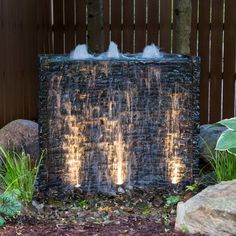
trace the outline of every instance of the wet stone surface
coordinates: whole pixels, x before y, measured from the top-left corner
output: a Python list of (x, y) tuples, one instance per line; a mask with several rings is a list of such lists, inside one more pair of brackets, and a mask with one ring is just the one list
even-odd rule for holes
[(119, 186), (137, 186), (142, 187), (149, 186), (170, 187), (174, 184), (181, 186), (192, 181), (197, 171), (198, 156), (197, 149), (199, 118), (199, 58), (189, 57), (165, 59), (155, 61), (143, 60), (122, 60), (100, 61), (96, 60), (78, 61), (73, 61), (44, 56), (41, 61), (39, 125), (40, 125), (40, 145), (42, 150), (47, 150), (40, 173), (40, 179), (41, 189), (56, 188), (62, 192), (66, 189), (76, 186), (88, 191), (112, 192)]

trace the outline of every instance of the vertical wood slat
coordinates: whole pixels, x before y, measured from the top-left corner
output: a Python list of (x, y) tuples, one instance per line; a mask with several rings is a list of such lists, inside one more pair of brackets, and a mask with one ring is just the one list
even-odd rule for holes
[(74, 21), (75, 17), (74, 12), (75, 14), (75, 1), (73, 0), (66, 0), (65, 3), (65, 52), (68, 53), (72, 51), (74, 49), (75, 45), (75, 23)]
[(37, 34), (37, 50), (39, 54), (48, 53), (52, 53), (52, 31), (51, 12), (51, 2), (47, 0), (39, 0), (41, 1), (36, 1), (37, 17), (37, 29), (38, 27)]
[(63, 30), (64, 25), (63, 18), (64, 13), (63, 4), (63, 0), (53, 0), (53, 7), (54, 13), (53, 17), (54, 21), (54, 53), (64, 53), (64, 28)]
[(16, 2), (12, 0), (4, 1), (6, 0), (1, 0), (1, 21), (1, 28), (3, 28), (1, 36), (1, 54), (0, 59), (1, 63), (0, 78), (3, 82), (0, 89), (5, 89), (1, 94), (1, 101), (0, 101), (2, 108), (0, 125), (1, 127), (11, 121), (18, 118), (35, 119), (37, 115), (37, 88), (38, 78), (37, 73), (38, 69), (37, 56), (37, 31), (38, 29), (37, 24), (36, 1), (22, 0), (16, 7)]
[(146, 44), (146, 0), (136, 0), (135, 3), (135, 52), (139, 52), (142, 51)]
[(104, 46), (105, 50), (109, 45), (110, 39), (110, 23), (109, 18), (110, 14), (109, 7), (110, 9), (109, 0), (103, 0), (103, 4), (104, 18)]
[(16, 75), (15, 70), (16, 51), (15, 46), (15, 40), (17, 40), (17, 36), (14, 31), (16, 30), (16, 14), (14, 4), (12, 0), (8, 0), (6, 4), (6, 21), (7, 25), (6, 26), (6, 55), (5, 55), (7, 63), (6, 64), (6, 91), (8, 91), (8, 94), (6, 95), (7, 103), (6, 111), (7, 115), (6, 117), (7, 121), (15, 120), (16, 116), (16, 104), (15, 102), (18, 98), (15, 92), (18, 89), (17, 86), (11, 86), (16, 83), (15, 82)]
[(198, 51), (197, 53), (197, 33), (198, 17), (198, 2), (199, 4), (198, 0), (191, 0), (192, 2), (192, 11), (191, 28), (191, 32), (190, 47), (190, 51), (191, 55), (197, 55)]
[(86, 0), (76, 0), (76, 44), (85, 44), (87, 40), (86, 29)]
[(159, 24), (159, 1), (157, 0), (149, 0), (148, 3), (148, 16), (147, 33), (147, 43), (149, 44), (153, 43), (157, 45), (159, 44), (158, 38)]
[(5, 123), (5, 119), (6, 109), (5, 111), (6, 106), (5, 91), (6, 91), (5, 84), (6, 86), (5, 73), (5, 62), (4, 57), (6, 53), (5, 52), (5, 45), (6, 39), (5, 24), (5, 8), (4, 10), (5, 5), (3, 0), (0, 0), (0, 36), (1, 34), (0, 41), (0, 53), (1, 51), (0, 58), (0, 85), (1, 83), (0, 90), (0, 129)]
[[(38, 51), (37, 44), (37, 13), (36, 2), (34, 1), (26, 0), (28, 1), (26, 7), (27, 7), (28, 17), (25, 23), (29, 27), (26, 27), (27, 32), (24, 34), (27, 38), (27, 34), (29, 34), (29, 40), (30, 40), (29, 44), (31, 49), (29, 53), (30, 54), (25, 57), (27, 57), (29, 61), (27, 71), (26, 69), (26, 74), (27, 82), (29, 85), (28, 89), (26, 92), (26, 96), (28, 100), (27, 103), (28, 107), (29, 105), (29, 110), (28, 119), (37, 119), (38, 113), (38, 95), (39, 83), (38, 64), (38, 60), (37, 55)], [(49, 5), (46, 6), (48, 6), (46, 10), (47, 10), (44, 14), (45, 28), (48, 29), (48, 23), (46, 26), (46, 22), (49, 22)], [(47, 50), (49, 50), (48, 34), (46, 30), (45, 32), (45, 36), (44, 36), (47, 46)], [(28, 24), (29, 20), (32, 23)]]
[(127, 52), (132, 53), (134, 52), (133, 42), (134, 38), (134, 16), (133, 11), (134, 9), (133, 0), (126, 0), (124, 5), (123, 6), (123, 52)]
[(235, 106), (234, 102), (235, 90), (235, 59), (236, 35), (235, 31), (236, 27), (236, 16), (235, 18), (236, 1), (234, 0), (226, 0), (225, 3), (225, 23), (224, 46), (224, 63), (223, 86), (223, 118), (229, 118), (234, 116), (234, 110)]
[[(31, 62), (29, 58), (32, 48), (32, 39), (30, 33), (29, 33), (27, 28), (28, 26), (26, 22), (27, 22), (27, 18), (29, 13), (28, 11), (27, 0), (23, 0), (18, 8), (18, 11), (16, 15), (16, 21), (19, 25), (16, 26), (16, 29), (17, 41), (20, 46), (21, 47), (17, 46), (17, 57), (16, 66), (17, 64), (16, 70), (17, 68), (16, 74), (18, 79), (16, 81), (18, 89), (18, 99), (17, 97), (19, 111), (18, 109), (17, 112), (17, 118), (20, 117), (27, 117), (29, 114), (29, 106), (27, 97), (27, 93), (30, 89), (31, 81), (28, 80), (28, 79), (30, 75), (27, 73), (29, 68), (29, 63), (31, 66)], [(19, 12), (23, 12), (25, 14), (19, 14)], [(27, 23), (32, 24), (32, 21)], [(28, 44), (27, 46), (26, 48), (26, 44)]]
[(160, 46), (163, 51), (167, 52), (171, 52), (171, 0), (160, 0)]
[(200, 0), (199, 5), (199, 55), (201, 58), (201, 75), (200, 88), (201, 92), (200, 99), (200, 107), (201, 119), (201, 123), (208, 123), (208, 103), (209, 75), (209, 46), (210, 24), (210, 0)]
[(211, 70), (210, 85), (211, 83), (210, 90), (210, 123), (214, 123), (220, 120), (221, 118), (221, 90), (222, 68), (222, 64), (221, 60), (222, 56), (222, 46), (223, 24), (223, 0), (214, 0), (212, 3), (212, 12), (211, 35)]
[(111, 0), (111, 41), (113, 41), (117, 44), (120, 49), (121, 47), (121, 0)]

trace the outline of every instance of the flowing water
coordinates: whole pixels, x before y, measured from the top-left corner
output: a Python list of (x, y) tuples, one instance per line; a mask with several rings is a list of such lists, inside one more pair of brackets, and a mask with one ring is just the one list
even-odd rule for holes
[(74, 60), (76, 59), (81, 60), (90, 59), (94, 57), (92, 55), (88, 53), (87, 45), (83, 44), (82, 45), (78, 45), (72, 53), (71, 52), (70, 58)]
[[(149, 185), (158, 186), (168, 182), (175, 184), (180, 183), (187, 170), (186, 163), (189, 152), (187, 144), (192, 132), (189, 127), (192, 123), (191, 112), (191, 81), (184, 81), (181, 69), (179, 71), (174, 68), (169, 72), (166, 68), (154, 63), (145, 64), (134, 60), (130, 61), (123, 58), (122, 62), (114, 60), (88, 61), (81, 62), (79, 66), (75, 65), (70, 67), (69, 71), (63, 72), (66, 76), (59, 76), (57, 71), (51, 78), (48, 99), (48, 107), (53, 107), (53, 119), (49, 119), (49, 144), (59, 137), (60, 151), (65, 160), (64, 181), (70, 185), (83, 188), (88, 191), (95, 191), (110, 192), (115, 190), (116, 186), (124, 185), (144, 186)], [(144, 49), (143, 58), (156, 58), (162, 56), (156, 46), (152, 45)], [(75, 60), (84, 57), (92, 59), (85, 46), (80, 46), (75, 50), (73, 56)], [(117, 45), (111, 43), (105, 57), (118, 59), (120, 56)]]
[(142, 58), (150, 59), (161, 58), (162, 56), (162, 55), (158, 47), (153, 44), (149, 45), (147, 45), (144, 49), (142, 56)]
[[(64, 136), (64, 142), (63, 149), (67, 151), (66, 161), (67, 169), (66, 181), (75, 186), (83, 186), (88, 190), (98, 189), (99, 191), (110, 192), (114, 190), (114, 186), (119, 185), (146, 185), (164, 180), (160, 179), (165, 175), (172, 183), (176, 184), (181, 180), (184, 164), (178, 151), (180, 148), (181, 135), (179, 121), (183, 109), (183, 105), (188, 98), (188, 94), (185, 93), (175, 84), (173, 93), (167, 93), (167, 88), (165, 83), (161, 82), (160, 76), (161, 72), (159, 68), (149, 67), (146, 71), (142, 71), (139, 67), (134, 67), (133, 72), (136, 78), (123, 77), (122, 79), (126, 81), (121, 89), (119, 82), (116, 86), (113, 81), (108, 81), (113, 74), (112, 68), (108, 64), (104, 63), (98, 67), (96, 66), (86, 66), (86, 75), (87, 79), (83, 94), (80, 90), (79, 102), (80, 106), (79, 115), (72, 115), (72, 105), (70, 99), (64, 99), (70, 96), (70, 90), (67, 91), (67, 97), (64, 94), (63, 105), (67, 110), (67, 115), (64, 121), (64, 126), (68, 127), (68, 131)], [(162, 142), (159, 133), (160, 125), (158, 122), (165, 120), (166, 137), (163, 137), (164, 143), (164, 148), (160, 146)], [(100, 86), (106, 76), (108, 87), (105, 87), (98, 92), (94, 92), (96, 86)], [(163, 116), (163, 108), (165, 100), (169, 101), (169, 108)], [(160, 157), (157, 148), (163, 150)], [(104, 76), (103, 80), (97, 78)], [(153, 136), (149, 138), (149, 133)], [(165, 163), (162, 159), (166, 159)]]

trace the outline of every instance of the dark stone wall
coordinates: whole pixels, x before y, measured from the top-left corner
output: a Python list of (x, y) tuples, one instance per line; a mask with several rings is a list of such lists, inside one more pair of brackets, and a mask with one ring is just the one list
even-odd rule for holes
[(40, 186), (42, 190), (49, 188), (55, 188), (61, 191), (75, 186), (80, 187), (87, 191), (98, 191), (109, 192), (114, 191), (117, 185), (169, 187), (182, 186), (192, 181), (198, 170), (199, 95), (199, 58), (193, 57), (168, 55), (160, 60), (153, 61), (147, 60), (117, 60), (103, 61), (99, 60), (79, 61), (71, 61), (65, 56), (43, 56), (40, 60), (41, 66), (39, 107), (40, 145), (42, 150), (47, 150), (40, 172)]

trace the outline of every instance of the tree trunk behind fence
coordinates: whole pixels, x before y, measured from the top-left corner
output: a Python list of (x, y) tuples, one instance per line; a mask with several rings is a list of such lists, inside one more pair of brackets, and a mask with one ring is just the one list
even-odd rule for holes
[(90, 51), (92, 52), (96, 52), (96, 53), (104, 51), (104, 32), (103, 13), (103, 0), (87, 0), (87, 6), (88, 26), (88, 46)]
[(179, 53), (186, 54), (190, 54), (190, 44), (191, 24), (192, 5), (190, 0), (176, 0), (175, 2), (175, 6), (174, 11), (176, 22), (176, 52)]

